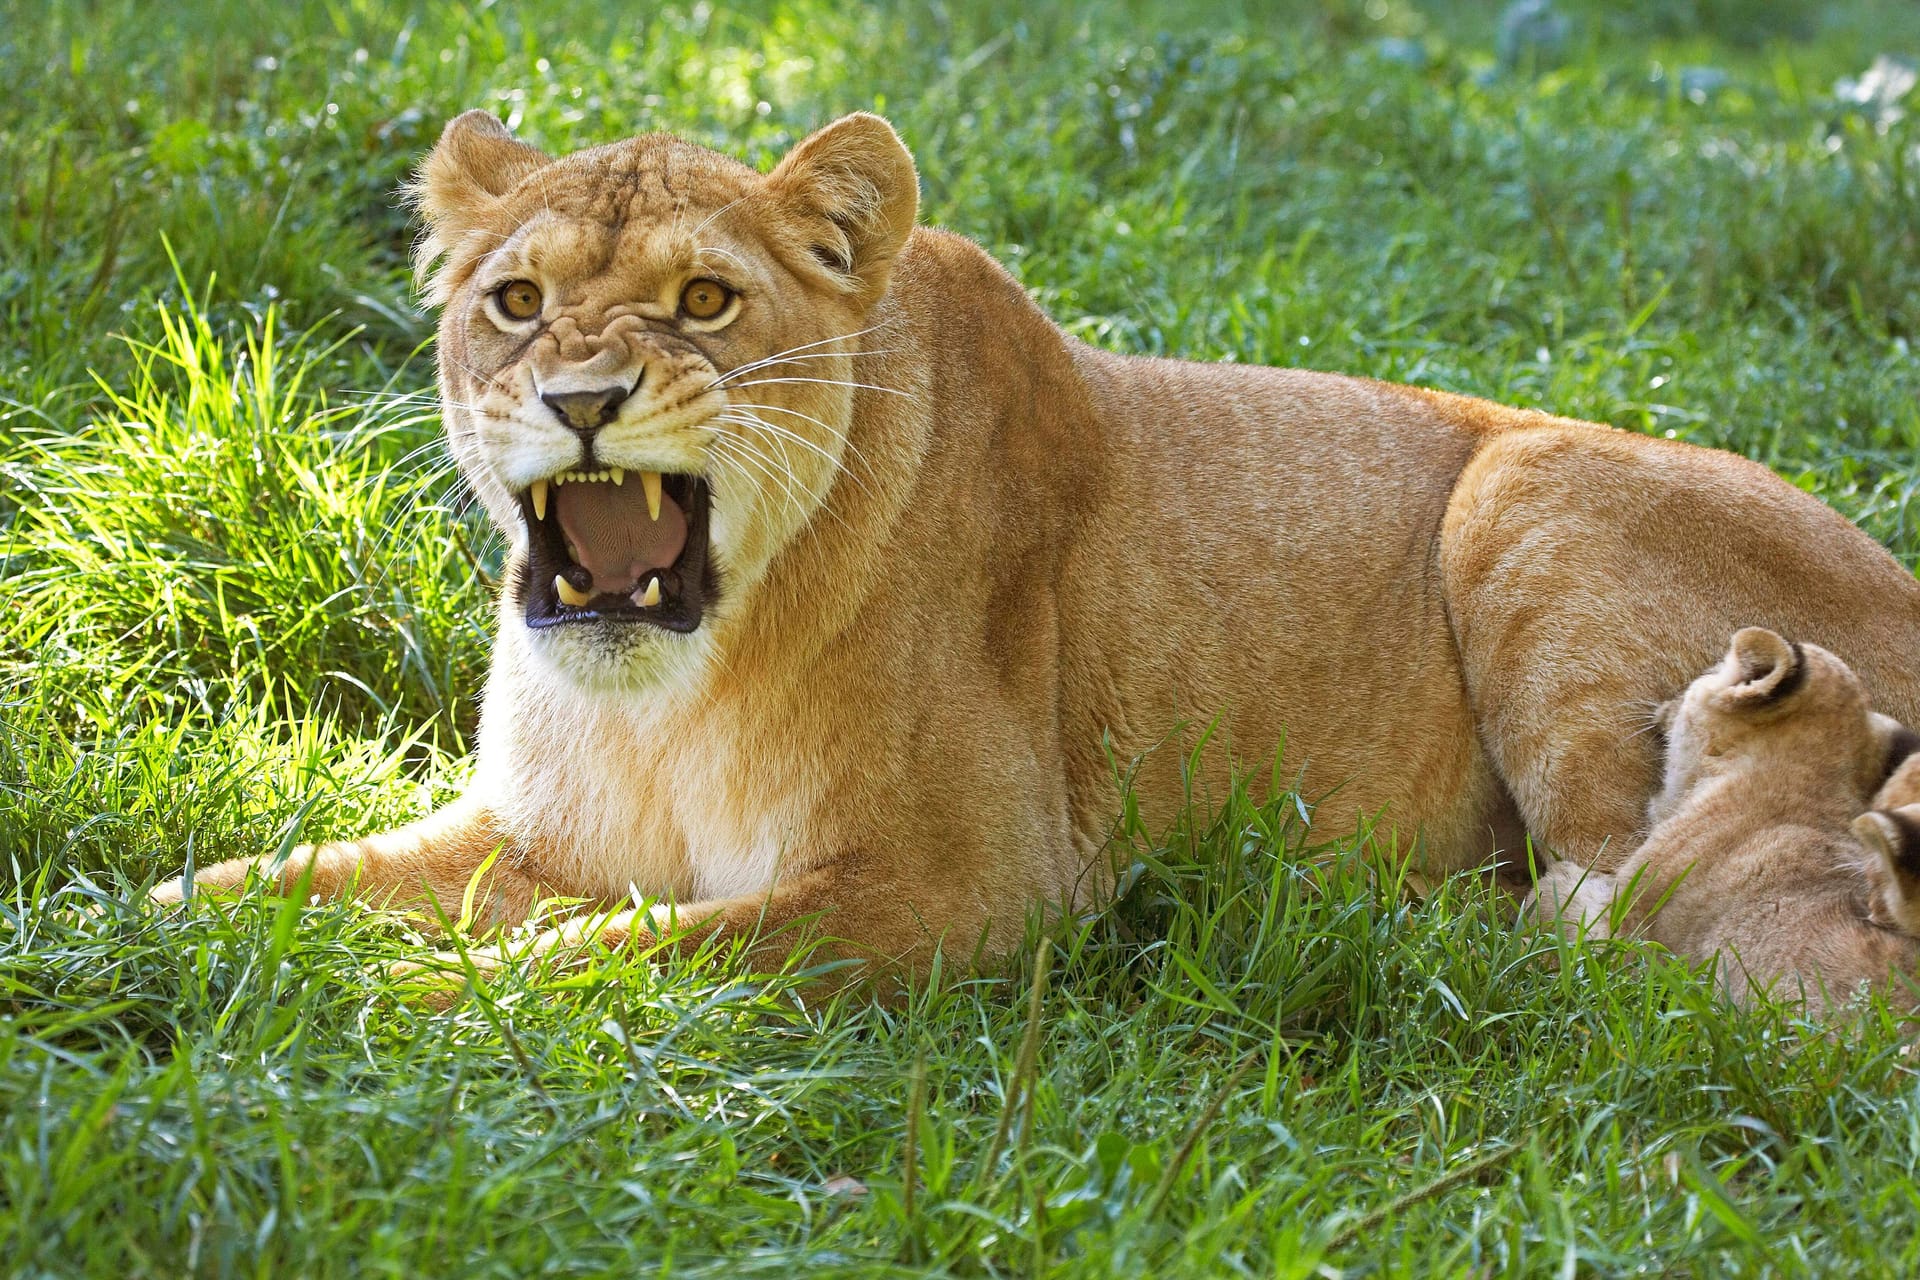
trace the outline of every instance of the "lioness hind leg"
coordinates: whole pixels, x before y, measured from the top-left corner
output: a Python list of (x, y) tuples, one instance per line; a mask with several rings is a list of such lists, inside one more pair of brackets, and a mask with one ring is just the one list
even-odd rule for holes
[[(832, 859), (782, 881), (767, 893), (683, 904), (587, 913), (494, 945), (403, 964), (396, 972), (425, 1004), (442, 1008), (470, 974), (482, 980), (515, 963), (543, 963), (560, 970), (632, 949), (648, 950), (665, 943), (677, 951), (690, 951), (710, 940), (745, 940), (751, 964), (774, 968), (801, 954), (805, 967), (821, 971), (813, 984), (828, 990), (864, 984), (883, 995), (899, 993), (901, 981), (924, 971), (939, 946), (962, 959), (987, 939), (987, 918), (957, 902), (942, 917), (948, 924), (937, 933), (912, 905), (905, 886), (872, 877), (867, 859)], [(818, 950), (801, 950), (810, 939), (820, 943)], [(1005, 951), (1009, 935), (998, 937), (999, 950)]]
[(1659, 774), (1662, 744), (1652, 726), (1652, 711), (1720, 657), (1735, 629), (1754, 624), (1827, 647), (1856, 667), (1879, 709), (1911, 724), (1920, 710), (1920, 583), (1875, 542), (1831, 510), (1756, 464), (1729, 454), (1575, 424), (1556, 424), (1495, 436), (1462, 472), (1443, 527), (1441, 559), (1448, 605), (1477, 722), (1487, 749), (1535, 838), (1558, 857), (1606, 871), (1616, 870), (1634, 849)]

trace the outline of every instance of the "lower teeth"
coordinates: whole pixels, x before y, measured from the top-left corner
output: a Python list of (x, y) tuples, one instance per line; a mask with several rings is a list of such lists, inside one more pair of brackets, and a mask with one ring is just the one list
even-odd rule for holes
[[(592, 592), (579, 590), (569, 582), (564, 574), (557, 574), (553, 581), (554, 590), (560, 602), (570, 607), (579, 608), (587, 606), (592, 598)], [(651, 608), (659, 605), (663, 598), (661, 580), (657, 575), (650, 578), (642, 588), (635, 589), (629, 596), (631, 603), (640, 608)]]

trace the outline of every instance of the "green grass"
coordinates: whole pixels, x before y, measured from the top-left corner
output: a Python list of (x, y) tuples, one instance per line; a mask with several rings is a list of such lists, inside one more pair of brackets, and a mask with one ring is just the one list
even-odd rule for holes
[(1118, 349), (1332, 368), (1447, 387), (1737, 449), (1764, 460), (1860, 522), (1911, 564), (1920, 557), (1920, 120), (1848, 111), (1832, 89), (1882, 52), (1920, 57), (1920, 11), (1905, 3), (1567, 3), (1564, 37), (1503, 55), (1497, 8), (1454, 3), (1048, 6), (989, 0), (859, 10), (824, 0), (729, 6), (17, 3), (0, 12), (0, 663), (0, 1259), (17, 1275), (970, 1274), (1911, 1274), (1920, 1268), (1920, 1079), (1885, 1016), (1842, 1040), (1776, 1010), (1729, 1012), (1698, 977), (1632, 947), (1547, 960), (1474, 881), (1415, 904), (1379, 851), (1313, 844), (1293, 801), (1216, 797), (1171, 833), (1121, 828), (1139, 872), (1118, 908), (1033, 940), (1048, 959), (999, 980), (934, 984), (897, 1010), (804, 995), (805, 966), (754, 976), (729, 956), (637, 957), (573, 979), (507, 978), (490, 997), (435, 1016), (395, 1000), (384, 966), (424, 945), (401, 921), (353, 908), (250, 900), (183, 919), (146, 913), (138, 891), (165, 870), (404, 819), (459, 791), (483, 663), (496, 541), (467, 507), (435, 445), (427, 318), (411, 302), (396, 184), (447, 115), (484, 104), (556, 150), (667, 127), (761, 163), (840, 111), (875, 106), (893, 117), (921, 161), (928, 218), (980, 239), (1077, 334)]

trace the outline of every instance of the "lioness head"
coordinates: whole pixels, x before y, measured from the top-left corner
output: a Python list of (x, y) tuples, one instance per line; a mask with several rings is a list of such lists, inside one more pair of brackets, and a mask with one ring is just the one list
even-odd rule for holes
[(851, 115), (804, 140), (769, 174), (659, 133), (553, 158), (517, 140), (493, 115), (471, 110), (448, 125), (410, 190), (427, 228), (416, 258), (427, 297), (440, 306), (439, 367), (448, 436), (456, 464), (512, 545), (502, 625), (525, 628), (528, 648), (570, 678), (593, 687), (641, 685), (707, 651), (713, 630), (750, 595), (779, 550), (813, 519), (842, 472), (859, 344), (917, 213), (917, 180), (911, 158), (890, 127), (875, 115)]
[(1663, 784), (1650, 803), (1650, 819), (1655, 825), (1674, 812), (1704, 778), (1736, 769), (1765, 768), (1783, 776), (1798, 767), (1813, 767), (1836, 780), (1847, 795), (1830, 797), (1834, 803), (1864, 802), (1888, 775), (1891, 760), (1904, 753), (1913, 735), (1896, 720), (1871, 710), (1866, 690), (1854, 672), (1835, 655), (1819, 646), (1790, 641), (1767, 629), (1748, 626), (1735, 634), (1722, 661), (1693, 682), (1681, 697), (1663, 706), (1658, 717), (1668, 739)]

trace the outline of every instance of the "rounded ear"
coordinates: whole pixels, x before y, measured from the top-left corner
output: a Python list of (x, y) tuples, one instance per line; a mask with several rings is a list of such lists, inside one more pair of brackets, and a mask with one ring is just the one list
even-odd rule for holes
[(1890, 813), (1876, 810), (1862, 814), (1853, 820), (1851, 829), (1855, 837), (1871, 852), (1875, 853), (1890, 867), (1897, 861), (1903, 842), (1903, 832)]
[(890, 125), (877, 115), (855, 112), (821, 129), (800, 142), (768, 176), (773, 190), (819, 222), (810, 230), (812, 255), (850, 292), (870, 304), (885, 293), (892, 261), (914, 227), (918, 205), (918, 178), (910, 153)]
[(1893, 810), (1874, 810), (1857, 817), (1852, 824), (1853, 833), (1867, 849), (1869, 857), (1865, 870), (1875, 898), (1872, 908), (1876, 922), (1911, 932), (1920, 929), (1920, 805)]
[(1879, 712), (1872, 712), (1869, 717), (1876, 739), (1884, 745), (1878, 792), (1874, 802), (1876, 808), (1891, 809), (1920, 801), (1920, 757), (1920, 734), (1896, 720)]
[(1664, 701), (1656, 705), (1651, 716), (1650, 725), (1663, 747), (1671, 741), (1673, 729), (1683, 703), (1683, 698), (1676, 697)]
[(448, 122), (433, 150), (423, 160), (405, 194), (422, 218), (427, 231), (413, 254), (416, 277), (431, 296), (435, 292), (428, 282), (433, 265), (469, 232), (487, 224), (500, 199), (530, 175), (552, 162), (543, 152), (518, 140), (500, 120), (487, 111), (472, 109)]
[(1728, 656), (1736, 680), (1719, 695), (1728, 705), (1740, 709), (1755, 709), (1777, 703), (1799, 689), (1806, 679), (1807, 665), (1802, 646), (1764, 628), (1747, 627), (1734, 634)]

